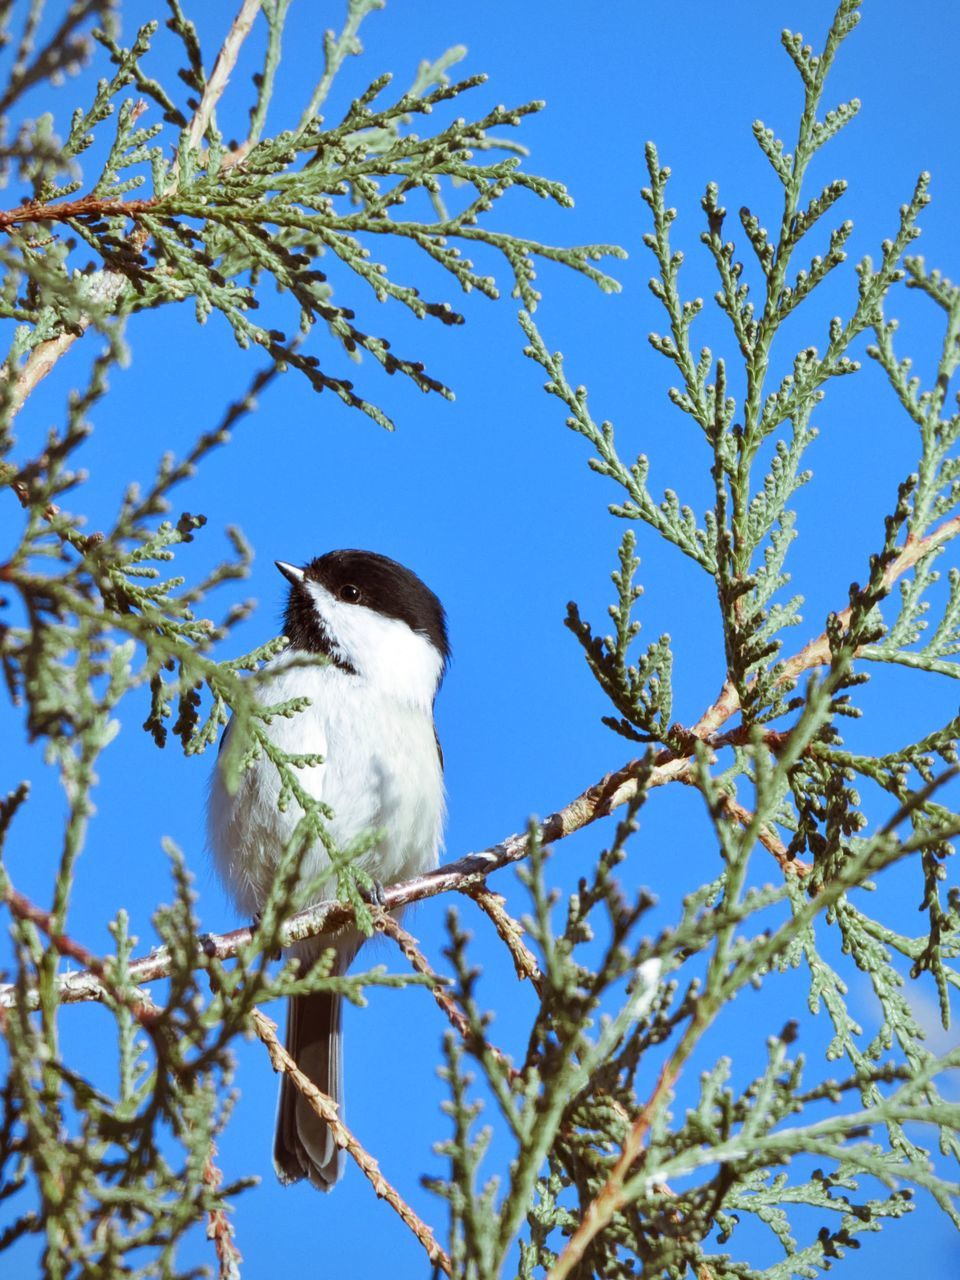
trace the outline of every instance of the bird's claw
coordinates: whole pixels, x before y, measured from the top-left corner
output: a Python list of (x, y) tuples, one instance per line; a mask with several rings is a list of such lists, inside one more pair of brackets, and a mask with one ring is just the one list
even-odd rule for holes
[(384, 885), (377, 878), (372, 878), (370, 884), (361, 889), (361, 896), (365, 902), (369, 905), (379, 909), (384, 909), (386, 904), (386, 893)]

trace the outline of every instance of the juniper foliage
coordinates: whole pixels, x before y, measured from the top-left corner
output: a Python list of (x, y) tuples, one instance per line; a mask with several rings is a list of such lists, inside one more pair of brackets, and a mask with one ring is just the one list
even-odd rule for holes
[[(221, 1277), (241, 1273), (227, 1213), (250, 1181), (223, 1184), (214, 1146), (232, 1111), (230, 1045), (277, 995), (331, 988), (360, 1003), (367, 986), (428, 983), (453, 1023), (444, 1047), (450, 1131), (439, 1147), (449, 1171), (428, 1184), (450, 1211), (446, 1248), (388, 1195), (438, 1267), (454, 1276), (696, 1276), (701, 1280), (814, 1277), (929, 1193), (956, 1224), (959, 1107), (939, 1087), (960, 1056), (930, 1053), (903, 984), (931, 982), (947, 1026), (960, 942), (960, 895), (944, 888), (960, 817), (950, 805), (957, 719), (878, 757), (847, 751), (838, 727), (877, 662), (953, 677), (960, 643), (960, 575), (938, 594), (936, 562), (960, 528), (960, 416), (947, 403), (960, 357), (960, 289), (909, 253), (928, 194), (923, 174), (876, 261), (862, 260), (847, 312), (776, 381), (784, 321), (843, 267), (852, 224), (835, 220), (844, 182), (807, 192), (809, 162), (859, 111), (856, 100), (824, 111), (828, 72), (860, 16), (856, 0), (840, 0), (822, 51), (783, 33), (805, 97), (793, 150), (760, 121), (753, 132), (783, 194), (780, 226), (773, 234), (744, 206), (738, 251), (716, 186), (706, 186), (702, 241), (717, 270), (716, 303), (730, 325), (726, 353), (692, 346), (702, 298), (684, 299), (665, 166), (647, 145), (650, 289), (667, 322), (649, 341), (676, 370), (669, 397), (710, 445), (713, 506), (699, 519), (676, 493), (650, 494), (648, 458), (622, 459), (612, 424), (598, 420), (533, 321), (537, 259), (561, 263), (607, 290), (615, 283), (594, 264), (616, 247), (557, 248), (493, 228), (489, 215), (515, 186), (566, 207), (565, 188), (526, 170), (523, 149), (506, 134), (540, 103), (448, 120), (480, 79), (449, 80), (462, 49), (421, 66), (405, 94), (378, 77), (335, 124), (319, 115), (377, 0), (350, 0), (296, 128), (271, 136), (267, 127), (290, 0), (245, 0), (218, 56), (204, 48), (181, 1), (123, 45), (112, 0), (76, 0), (49, 26), (41, 0), (0, 8), (8, 71), (1, 97), (0, 179), (12, 195), (0, 217), (0, 316), (10, 341), (0, 382), (0, 473), (12, 530), (0, 578), (14, 601), (0, 629), (7, 694), (61, 776), (67, 816), (49, 908), (27, 901), (0, 862), (0, 885), (15, 948), (0, 1010), (8, 1061), (0, 1124), (0, 1195), (12, 1208), (0, 1251), (36, 1236), (49, 1276), (187, 1275), (177, 1251), (190, 1228), (207, 1223)], [(514, 1062), (493, 1043), (463, 922), (449, 912), (448, 986), (408, 939), (401, 948), (416, 970), (332, 977), (323, 962), (308, 974), (272, 957), (312, 916), (289, 920), (322, 886), (300, 884), (299, 861), (314, 840), (328, 845), (342, 907), (368, 929), (379, 922), (354, 858), (378, 833), (338, 850), (299, 773), (319, 761), (278, 751), (265, 730), (272, 717), (297, 715), (303, 703), (263, 704), (255, 675), (283, 639), (228, 661), (216, 649), (247, 606), (211, 621), (209, 594), (244, 577), (251, 551), (235, 529), (231, 557), (194, 584), (171, 565), (205, 525), (202, 515), (171, 516), (171, 498), (284, 370), (389, 428), (389, 418), (336, 369), (359, 354), (429, 393), (450, 394), (416, 359), (399, 356), (359, 318), (372, 300), (392, 299), (422, 320), (458, 325), (460, 316), (378, 262), (378, 236), (408, 240), (462, 289), (497, 297), (498, 285), (466, 256), (484, 248), (501, 256), (528, 344), (596, 472), (618, 487), (611, 514), (628, 524), (619, 549), (609, 636), (571, 604), (567, 622), (611, 708), (604, 722), (643, 753), (553, 818), (457, 869), (450, 882), (476, 898), (537, 995), (525, 1055)], [(70, 934), (71, 891), (91, 816), (98, 758), (146, 697), (145, 732), (198, 757), (236, 720), (223, 765), (230, 779), (264, 753), (278, 770), (281, 802), (301, 815), (258, 929), (230, 947), (201, 933), (184, 854), (169, 846), (174, 904), (157, 912), (163, 1000), (147, 996), (123, 909), (113, 922), (114, 955), (97, 958)], [(786, 567), (815, 411), (833, 379), (858, 373), (850, 346), (863, 335), (918, 438), (918, 465), (902, 482), (862, 578), (816, 640), (785, 658), (783, 633), (799, 618)], [(269, 360), (215, 428), (129, 493), (109, 528), (85, 532), (78, 454), (139, 312), (186, 300)], [(639, 653), (638, 534), (646, 527), (688, 558), (714, 583), (728, 675), (721, 696), (691, 729), (673, 719), (671, 639), (663, 634)], [(649, 895), (626, 898), (616, 876), (658, 787), (678, 780), (700, 795), (717, 845), (717, 878), (690, 890), (674, 923), (648, 935)], [(811, 1012), (830, 1021), (829, 1067), (796, 1051), (793, 1023), (768, 1039), (766, 1063), (739, 1089), (725, 1057), (701, 1076), (695, 1104), (676, 1116), (670, 1102), (739, 991), (759, 985), (769, 996), (791, 971), (804, 972)], [(88, 331), (106, 340), (40, 453), (19, 449), (13, 422), (40, 379)], [(98, 998), (115, 1026), (119, 1082), (108, 1089), (62, 1059), (58, 1023), (64, 1002)], [(889, 292), (902, 279), (945, 315), (937, 377), (925, 388), (897, 349)], [(563, 907), (550, 888), (550, 842), (616, 809), (613, 836)], [(252, 23), (265, 35), (245, 138), (224, 137), (215, 109)], [(36, 91), (93, 56), (105, 75), (70, 120), (13, 118)], [(883, 870), (899, 862), (915, 867), (927, 926), (915, 937), (894, 930), (885, 909)], [(529, 905), (521, 923), (481, 884), (483, 867), (518, 858)], [(851, 964), (868, 975), (884, 1017), (868, 1044), (845, 999)], [(181, 84), (161, 84), (151, 73), (150, 46), (160, 38), (180, 44)], [(508, 1168), (490, 1169), (489, 1131), (476, 1129), (484, 1100), (514, 1148)], [(257, 324), (258, 299), (272, 283), (290, 312), (285, 331)], [(746, 1222), (762, 1224), (783, 1254), (773, 1266), (755, 1266)], [(882, 827), (871, 826), (859, 790), (886, 791), (898, 807)], [(0, 844), (29, 795), (23, 783), (0, 806)], [(829, 225), (826, 251), (806, 257), (820, 220)], [(918, 1143), (918, 1121), (937, 1133), (938, 1157)]]
[[(567, 621), (616, 714), (603, 718), (616, 733), (647, 746), (633, 795), (639, 805), (677, 759), (691, 760), (680, 772), (706, 801), (723, 869), (716, 882), (690, 895), (676, 930), (636, 942), (600, 977), (599, 988), (654, 961), (662, 965), (661, 995), (585, 1087), (570, 1068), (568, 1090), (576, 1097), (562, 1116), (529, 1222), (522, 1274), (632, 1275), (637, 1257), (644, 1275), (812, 1277), (829, 1268), (865, 1232), (905, 1214), (916, 1187), (928, 1191), (957, 1225), (958, 1110), (936, 1083), (960, 1058), (929, 1051), (903, 983), (929, 978), (947, 1028), (960, 948), (960, 890), (944, 888), (960, 818), (939, 789), (956, 775), (957, 720), (881, 756), (863, 756), (844, 749), (839, 718), (859, 715), (854, 694), (877, 661), (956, 677), (957, 574), (950, 570), (948, 597), (929, 622), (936, 561), (960, 528), (956, 474), (960, 416), (947, 403), (959, 359), (960, 290), (909, 252), (928, 196), (929, 174), (922, 173), (876, 263), (864, 257), (848, 315), (831, 320), (824, 345), (797, 352), (791, 374), (773, 382), (770, 371), (783, 322), (845, 262), (851, 221), (835, 221), (825, 251), (799, 267), (810, 233), (845, 193), (840, 179), (811, 195), (804, 185), (811, 159), (859, 112), (857, 99), (823, 111), (825, 84), (835, 58), (860, 18), (858, 2), (841, 0), (820, 53), (788, 30), (782, 42), (803, 83), (804, 104), (793, 150), (760, 120), (752, 131), (783, 190), (780, 226), (772, 236), (746, 205), (738, 212), (746, 248), (737, 251), (715, 183), (705, 188), (703, 240), (719, 279), (714, 301), (729, 323), (731, 355), (694, 347), (693, 329), (705, 302), (681, 292), (682, 253), (671, 244), (670, 170), (647, 144), (649, 231), (642, 237), (656, 264), (649, 289), (664, 311), (668, 330), (648, 337), (679, 378), (668, 395), (710, 444), (715, 502), (700, 520), (672, 489), (659, 501), (648, 488), (649, 460), (621, 458), (612, 423), (593, 418), (585, 386), (573, 386), (530, 315), (521, 315), (528, 355), (549, 375), (545, 390), (563, 402), (567, 425), (590, 445), (589, 466), (620, 490), (609, 511), (619, 519), (648, 526), (713, 579), (723, 630), (728, 678), (720, 697), (691, 732), (672, 720), (670, 637), (662, 636), (637, 655), (636, 532), (626, 529), (614, 574), (613, 634), (598, 633), (571, 603)], [(862, 584), (852, 584), (846, 609), (827, 617), (822, 637), (785, 660), (783, 631), (797, 622), (802, 596), (788, 594), (786, 559), (796, 531), (791, 498), (811, 477), (803, 457), (816, 433), (811, 418), (831, 379), (858, 373), (850, 345), (863, 333), (918, 435), (917, 469), (903, 479)], [(744, 1090), (732, 1089), (727, 1058), (702, 1077), (699, 1099), (680, 1123), (667, 1109), (680, 1073), (737, 992), (803, 966), (807, 971), (810, 1010), (825, 1013), (834, 1027), (826, 1058), (847, 1068), (836, 1080), (792, 1049), (794, 1024), (770, 1039), (767, 1069)], [(925, 389), (896, 352), (887, 295), (903, 279), (944, 311), (944, 332), (935, 381)], [(928, 929), (910, 938), (889, 927), (882, 891), (865, 898), (875, 873), (905, 857), (915, 865)], [(850, 960), (868, 976), (883, 1013), (880, 1031), (868, 1044), (847, 1003)], [(751, 1218), (764, 1224), (783, 1248), (783, 1261), (760, 1270), (735, 1251), (740, 1223)], [(859, 791), (872, 782), (896, 799), (896, 813), (872, 832)], [(661, 1044), (659, 1082), (646, 1099), (637, 1086), (637, 1062)], [(756, 862), (773, 854), (781, 868), (780, 888), (758, 888)], [(583, 1020), (559, 1032), (554, 1052), (585, 1050)], [(602, 1008), (595, 972), (572, 969), (588, 1008)], [(911, 1123), (922, 1118), (934, 1127), (942, 1163), (937, 1169)], [(799, 1205), (817, 1208), (832, 1223), (803, 1238)], [(539, 912), (533, 934), (545, 949), (557, 947), (553, 922)], [(604, 931), (614, 937), (630, 911), (618, 902)], [(803, 1153), (818, 1158), (814, 1171), (790, 1165)], [(578, 937), (568, 924), (562, 937), (572, 958)], [(717, 732), (735, 710), (739, 726)], [(899, 580), (899, 609), (887, 599)]]
[[(197, 1222), (217, 1224), (221, 1268), (234, 1264), (224, 1209), (250, 1180), (223, 1186), (213, 1161), (214, 1141), (231, 1111), (229, 1043), (250, 1027), (251, 1010), (277, 995), (333, 983), (358, 1002), (368, 984), (404, 985), (412, 979), (380, 970), (344, 981), (271, 965), (283, 922), (310, 893), (296, 882), (300, 855), (315, 838), (327, 843), (339, 872), (338, 889), (369, 928), (365, 878), (351, 863), (376, 832), (347, 850), (332, 849), (321, 806), (304, 791), (298, 771), (318, 760), (279, 751), (264, 731), (272, 717), (296, 715), (302, 704), (262, 705), (250, 674), (283, 645), (280, 639), (230, 662), (214, 657), (214, 647), (247, 610), (234, 604), (219, 624), (206, 616), (208, 594), (244, 576), (252, 553), (238, 530), (229, 530), (233, 555), (201, 580), (188, 583), (171, 563), (206, 523), (200, 514), (171, 515), (171, 494), (219, 447), (276, 374), (294, 369), (309, 392), (327, 391), (389, 429), (388, 416), (330, 368), (362, 354), (428, 393), (452, 394), (418, 362), (398, 356), (358, 319), (373, 302), (393, 299), (419, 319), (458, 326), (461, 315), (386, 269), (374, 247), (390, 236), (411, 242), (461, 290), (498, 298), (499, 284), (468, 257), (478, 245), (499, 255), (515, 296), (534, 306), (537, 258), (566, 265), (607, 290), (615, 284), (594, 265), (611, 247), (557, 248), (489, 227), (489, 213), (514, 187), (568, 207), (564, 186), (528, 171), (510, 134), (540, 103), (470, 115), (467, 104), (482, 75), (453, 83), (448, 71), (465, 53), (459, 48), (420, 66), (405, 93), (380, 76), (333, 122), (320, 114), (342, 63), (362, 51), (357, 31), (381, 0), (349, 0), (341, 30), (325, 37), (323, 69), (295, 128), (271, 136), (266, 128), (289, 0), (243, 4), (220, 52), (202, 48), (191, 16), (177, 0), (123, 45), (113, 0), (75, 0), (54, 23), (41, 0), (1, 10), (6, 61), (0, 180), (9, 194), (2, 223), (0, 311), (8, 343), (0, 383), (0, 480), (13, 503), (2, 580), (23, 608), (7, 615), (0, 632), (7, 694), (61, 776), (68, 813), (50, 906), (41, 910), (18, 895), (8, 870), (0, 869), (0, 891), (11, 911), (15, 954), (4, 1027), (9, 1058), (0, 1138), (3, 1196), (12, 1204), (33, 1189), (0, 1236), (4, 1250), (31, 1233), (41, 1237), (47, 1275), (185, 1274), (175, 1259), (182, 1234)], [(71, 887), (90, 818), (97, 760), (117, 732), (119, 705), (133, 706), (149, 690), (145, 728), (161, 747), (172, 734), (189, 758), (216, 742), (231, 713), (238, 724), (224, 763), (232, 778), (259, 752), (270, 756), (281, 778), (280, 804), (299, 806), (303, 816), (256, 936), (229, 967), (204, 953), (184, 859), (172, 848), (174, 903), (155, 917), (171, 975), (162, 1008), (154, 1006), (128, 976), (131, 945), (124, 911), (115, 920), (116, 955), (98, 969), (101, 998), (116, 1019), (120, 1088), (109, 1096), (60, 1058), (58, 1028), (63, 958), (89, 967), (95, 959), (68, 935)], [(79, 509), (84, 475), (76, 463), (112, 367), (125, 358), (126, 331), (140, 312), (191, 300), (198, 322), (226, 321), (240, 347), (261, 348), (269, 360), (240, 397), (182, 459), (165, 455), (148, 485), (131, 485), (112, 525), (91, 535)], [(42, 376), (87, 331), (104, 338), (85, 385), (71, 394), (62, 426), (51, 430), (40, 453), (18, 448), (13, 421)], [(266, 39), (244, 139), (224, 139), (215, 109), (252, 21), (265, 24)], [(26, 114), (41, 90), (93, 57), (103, 70), (92, 97), (65, 120)], [(162, 85), (151, 73), (151, 47), (162, 38), (180, 45), (180, 83)], [(289, 332), (257, 324), (258, 297), (272, 283), (289, 305)], [(1, 837), (29, 794), (24, 783), (2, 805)]]

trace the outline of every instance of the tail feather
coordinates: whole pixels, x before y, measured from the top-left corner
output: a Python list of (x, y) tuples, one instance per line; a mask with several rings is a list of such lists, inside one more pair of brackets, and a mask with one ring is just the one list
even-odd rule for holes
[[(274, 1167), (281, 1182), (288, 1185), (307, 1177), (312, 1185), (322, 1191), (330, 1191), (344, 1174), (344, 1153), (336, 1146), (329, 1126), (320, 1119), (290, 1079), (285, 1074), (281, 1080), (274, 1148)], [(288, 1003), (286, 1047), (299, 1068), (342, 1109), (343, 1098), (342, 1079), (341, 997), (327, 992), (291, 997)]]

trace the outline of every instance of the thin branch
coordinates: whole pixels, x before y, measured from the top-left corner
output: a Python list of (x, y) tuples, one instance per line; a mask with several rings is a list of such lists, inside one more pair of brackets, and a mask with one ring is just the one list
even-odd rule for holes
[[(757, 833), (757, 839), (775, 858), (784, 874), (801, 878), (809, 874), (812, 868), (808, 863), (796, 858), (791, 858), (785, 845), (770, 826), (761, 826)], [(720, 798), (720, 802), (725, 812), (745, 829), (751, 828), (755, 815), (729, 795), (723, 794)], [(682, 775), (678, 780), (688, 785), (696, 787), (698, 783), (691, 774)]]
[[(210, 1209), (208, 1216), (207, 1236), (213, 1240), (218, 1262), (218, 1280), (240, 1280), (240, 1264), (242, 1255), (237, 1248), (234, 1239), (234, 1230), (226, 1211), (222, 1209)], [(216, 1192), (223, 1180), (222, 1172), (214, 1161), (217, 1151), (212, 1141), (204, 1167), (203, 1174), (204, 1183)]]
[(471, 884), (463, 890), (490, 918), (498, 934), (510, 951), (519, 980), (529, 979), (539, 995), (543, 995), (543, 978), (536, 958), (523, 941), (524, 927), (505, 910), (505, 899), (485, 886)]
[(102, 218), (122, 216), (134, 218), (145, 213), (156, 212), (160, 198), (155, 197), (126, 201), (122, 199), (108, 198), (88, 194), (75, 199), (49, 203), (30, 201), (9, 210), (0, 210), (0, 231), (6, 231), (12, 226), (24, 223), (47, 222), (67, 222), (71, 220), (86, 218), (98, 220)]
[[(904, 574), (926, 556), (960, 534), (960, 514), (946, 521), (931, 533), (919, 539), (909, 534), (900, 553), (890, 564), (883, 576), (883, 586), (888, 589)], [(826, 631), (805, 646), (799, 653), (785, 663), (781, 683), (793, 680), (803, 672), (817, 666), (826, 665), (830, 663), (830, 650)], [(837, 615), (842, 628), (846, 629), (849, 624), (852, 612), (850, 606)]]
[(19, 411), (38, 383), (49, 374), (59, 360), (85, 331), (89, 322), (81, 324), (78, 329), (68, 332), (64, 332), (40, 344), (32, 350), (17, 377), (14, 391), (10, 398), (9, 412), (11, 420)]
[(32, 39), (42, 11), (35, 8), (28, 20), (20, 42), (20, 47), (5, 90), (0, 100), (0, 117), (7, 117), (11, 107), (24, 92), (45, 79), (56, 84), (55, 76), (86, 53), (89, 42), (88, 36), (76, 33), (76, 29), (87, 18), (95, 15), (101, 6), (89, 1), (84, 4), (73, 4), (68, 7), (57, 29), (51, 32), (44, 46), (27, 66), (27, 58), (31, 51)]
[[(63, 982), (74, 976), (81, 977), (96, 988), (96, 995), (85, 995), (82, 999), (102, 999), (108, 995), (116, 1002), (129, 1010), (150, 1034), (154, 1036), (157, 1021), (162, 1012), (147, 993), (122, 991), (113, 981), (109, 972), (109, 962), (100, 958), (83, 945), (56, 929), (52, 913), (37, 906), (12, 887), (8, 887), (3, 895), (3, 900), (17, 919), (31, 923), (46, 935), (52, 948), (63, 957), (83, 965), (86, 970), (80, 975), (64, 975)], [(14, 1006), (16, 1001), (14, 984), (5, 984), (0, 987), (0, 1008)]]
[[(599, 781), (544, 821), (538, 832), (542, 844), (552, 844), (606, 816), (635, 797), (640, 777), (646, 790), (676, 781), (695, 785), (691, 756), (678, 756), (665, 749), (649, 770), (643, 760), (631, 761)], [(384, 889), (384, 907), (388, 911), (453, 890), (470, 893), (483, 888), (487, 874), (525, 858), (529, 850), (529, 834), (523, 831), (485, 850), (473, 853), (425, 875)], [(281, 940), (283, 945), (322, 934), (353, 921), (353, 908), (339, 902), (326, 902), (298, 913), (285, 924)], [(960, 533), (960, 516), (955, 516), (922, 539), (910, 538), (883, 577), (888, 587), (925, 556)], [(698, 740), (712, 747), (725, 743), (716, 732), (740, 707), (735, 689), (727, 681), (713, 704), (708, 708), (687, 735), (691, 744)], [(97, 961), (98, 969), (88, 964), (86, 972), (64, 975), (59, 979), (60, 999), (66, 1003), (104, 999), (105, 988), (102, 976), (104, 961)], [(829, 647), (825, 632), (784, 663), (782, 680), (795, 680), (802, 672), (829, 662)], [(219, 934), (206, 934), (201, 941), (206, 955), (221, 960), (233, 958), (253, 937), (250, 926)], [(140, 985), (170, 976), (170, 957), (163, 947), (129, 964), (130, 980)], [(805, 874), (806, 865), (788, 860), (784, 846), (772, 832), (764, 831), (758, 837), (789, 874)], [(0, 986), (0, 1008), (16, 1004), (15, 988), (9, 984)], [(752, 821), (752, 815), (731, 799), (724, 807), (739, 821)], [(849, 621), (849, 609), (838, 615), (842, 624)]]
[[(425, 875), (384, 888), (383, 906), (387, 912), (443, 893), (481, 887), (486, 876), (493, 871), (526, 858), (529, 848), (529, 834), (525, 830), (486, 850), (473, 853)], [(643, 761), (634, 761), (602, 779), (561, 810), (547, 818), (540, 828), (543, 844), (554, 842), (605, 815), (630, 797), (634, 777), (643, 767)], [(328, 900), (298, 913), (285, 922), (279, 941), (284, 946), (328, 932), (355, 921), (352, 905)], [(107, 961), (98, 961), (85, 972), (61, 975), (58, 996), (63, 1004), (102, 999), (106, 993), (103, 975)], [(222, 961), (233, 958), (252, 941), (254, 928), (248, 925), (222, 934), (204, 934), (199, 941), (206, 956)], [(171, 961), (167, 948), (161, 947), (143, 957), (131, 961), (126, 968), (131, 982), (141, 985), (169, 977)], [(654, 774), (652, 785), (662, 785), (672, 780), (687, 766), (686, 760), (675, 760)], [(16, 1004), (15, 988), (11, 984), (0, 986), (0, 1007)]]
[(451, 1261), (438, 1243), (430, 1227), (424, 1223), (382, 1174), (378, 1164), (341, 1120), (336, 1104), (302, 1072), (281, 1044), (276, 1033), (276, 1024), (259, 1010), (254, 1010), (252, 1014), (254, 1029), (268, 1051), (274, 1070), (287, 1076), (319, 1117), (328, 1126), (337, 1145), (351, 1156), (374, 1188), (375, 1193), (393, 1208), (422, 1244), (431, 1263), (448, 1275), (452, 1275)]
[(206, 133), (216, 106), (222, 96), (238, 58), (240, 50), (250, 31), (261, 6), (261, 0), (245, 0), (226, 37), (215, 62), (213, 70), (204, 90), (200, 103), (188, 127), (186, 142), (189, 149), (196, 149)]
[(695, 1020), (690, 1025), (670, 1059), (663, 1065), (653, 1092), (634, 1122), (622, 1148), (621, 1154), (600, 1191), (587, 1207), (579, 1224), (547, 1276), (547, 1280), (565, 1280), (580, 1262), (593, 1239), (605, 1228), (628, 1200), (624, 1185), (634, 1162), (640, 1154), (645, 1137), (661, 1105), (673, 1087), (704, 1026)]
[(374, 918), (374, 927), (395, 941), (415, 972), (428, 978), (431, 984), (430, 989), (438, 1005), (467, 1046), (476, 1051), (489, 1051), (500, 1063), (505, 1071), (514, 1079), (522, 1074), (514, 1068), (503, 1052), (485, 1040), (478, 1044), (478, 1038), (474, 1033), (467, 1018), (446, 990), (448, 981), (439, 976), (419, 949), (417, 940), (402, 927), (394, 917), (386, 913), (380, 913)]

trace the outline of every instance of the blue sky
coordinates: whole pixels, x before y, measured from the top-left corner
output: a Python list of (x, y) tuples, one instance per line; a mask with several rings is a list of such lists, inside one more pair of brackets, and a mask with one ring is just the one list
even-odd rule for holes
[[(465, 312), (462, 329), (417, 322), (390, 305), (379, 310), (341, 273), (342, 296), (363, 304), (362, 316), (456, 391), (453, 405), (366, 365), (355, 371), (317, 335), (319, 354), (392, 415), (398, 430), (390, 435), (289, 373), (264, 393), (260, 413), (239, 425), (232, 446), (211, 457), (179, 500), (210, 522), (187, 562), (197, 569), (219, 557), (223, 526), (238, 523), (258, 553), (250, 580), (229, 598), (256, 597), (259, 609), (223, 648), (231, 656), (277, 633), (285, 586), (273, 559), (301, 562), (336, 546), (371, 547), (411, 565), (444, 600), (455, 654), (436, 712), (447, 766), (449, 858), (488, 845), (562, 805), (631, 754), (599, 721), (607, 709), (562, 621), (569, 598), (601, 626), (622, 527), (605, 509), (618, 495), (586, 467), (587, 445), (565, 429), (560, 404), (542, 393), (543, 373), (523, 356), (515, 303), (454, 294), (453, 283), (399, 247), (386, 260)], [(619, 242), (630, 259), (611, 265), (624, 290), (611, 298), (570, 272), (544, 266), (538, 321), (549, 345), (565, 352), (569, 380), (588, 384), (595, 415), (615, 421), (622, 455), (649, 454), (653, 493), (671, 486), (699, 512), (711, 501), (706, 444), (666, 398), (671, 372), (645, 339), (664, 322), (648, 290), (643, 145), (650, 137), (673, 170), (674, 241), (686, 250), (685, 295), (714, 293), (698, 201), (711, 178), (732, 215), (744, 202), (774, 226), (780, 191), (749, 130), (756, 116), (791, 140), (801, 104), (799, 79), (778, 42), (784, 25), (820, 44), (833, 7), (822, 0), (593, 4), (583, 1), (473, 4), (393, 0), (364, 26), (365, 57), (346, 65), (327, 107), (330, 118), (384, 69), (408, 84), (420, 59), (466, 44), (464, 71), (491, 77), (457, 112), (546, 98), (547, 110), (522, 125), (532, 170), (566, 182), (577, 206), (566, 213), (517, 190), (494, 215), (495, 225), (550, 243)], [(814, 164), (811, 182), (847, 177), (844, 215), (855, 220), (850, 263), (888, 236), (921, 168), (934, 174), (919, 252), (956, 279), (960, 165), (954, 125), (960, 100), (951, 66), (960, 38), (960, 12), (938, 0), (867, 0), (863, 21), (841, 52), (827, 98), (861, 97), (862, 114)], [(124, 905), (146, 948), (152, 909), (170, 896), (163, 835), (181, 845), (196, 876), (204, 927), (219, 929), (238, 923), (205, 859), (202, 808), (211, 761), (158, 752), (138, 727), (146, 707), (130, 705), (120, 738), (102, 759), (97, 815), (81, 862), (70, 929), (93, 949), (110, 950), (106, 922)], [(226, 1176), (260, 1173), (263, 1183), (238, 1201), (237, 1240), (251, 1277), (287, 1273), (423, 1276), (421, 1250), (354, 1169), (332, 1199), (275, 1184), (269, 1162), (276, 1082), (259, 1044), (238, 1045), (238, 1111), (220, 1146)], [(799, 538), (791, 558), (794, 588), (805, 596), (804, 623), (786, 643), (796, 650), (845, 599), (916, 456), (912, 430), (874, 365), (834, 385), (815, 421), (822, 431), (808, 458), (816, 477), (797, 499)], [(84, 500), (93, 525), (110, 517), (131, 478), (147, 480), (164, 449), (184, 450), (260, 368), (258, 354), (241, 352), (216, 316), (199, 332), (190, 313), (172, 309), (131, 324), (132, 361), (95, 411)], [(418, 1186), (419, 1173), (439, 1169), (430, 1144), (447, 1134), (435, 1066), (444, 1024), (427, 993), (372, 992), (367, 1009), (346, 1011), (347, 1120), (416, 1209), (442, 1229), (444, 1207)], [(690, 725), (718, 692), (725, 671), (712, 585), (646, 528), (639, 529), (644, 638), (670, 632), (676, 653), (674, 718)], [(716, 872), (716, 855), (695, 793), (665, 788), (650, 801), (623, 874), (628, 887), (650, 886), (668, 918), (681, 897)], [(61, 804), (36, 750), (21, 746), (18, 712), (3, 705), (4, 787), (34, 776), (34, 799), (12, 832), (7, 857), (17, 887), (42, 902), (49, 896)], [(882, 749), (941, 724), (954, 705), (952, 688), (930, 676), (884, 671), (864, 693), (865, 718), (847, 738)], [(850, 1280), (913, 1265), (943, 1276), (960, 1262), (960, 1248), (947, 1221), (924, 1199), (911, 1219), (871, 1238), (842, 1265)], [(294, 122), (318, 72), (320, 31), (341, 21), (340, 3), (294, 3), (271, 129)], [(518, 1053), (534, 1006), (492, 943), (488, 923), (461, 908), (475, 933), (483, 999), (498, 1010), (492, 1036)], [(743, 996), (714, 1055), (729, 1051), (747, 1076), (802, 988)], [(851, 310), (856, 278), (849, 263), (822, 302), (800, 309), (783, 335), (782, 360), (823, 337), (829, 315)], [(63, 1013), (65, 1043), (79, 1066), (94, 1074), (111, 1069), (106, 1014), (83, 1006)], [(32, 400), (18, 425), (24, 451), (56, 420), (85, 359), (79, 347)], [(903, 317), (900, 343), (927, 375), (940, 337), (934, 307), (900, 289), (892, 308)], [(558, 846), (551, 872), (567, 890), (606, 837), (595, 829)], [(439, 962), (447, 901), (434, 900), (408, 918), (428, 953)], [(206, 48), (215, 50), (236, 6), (220, 2), (194, 6)], [(70, 82), (44, 102), (64, 132), (76, 95)], [(877, 1021), (869, 992), (851, 972), (853, 1000), (869, 1034)], [(721, 317), (704, 316), (701, 339), (733, 355)], [(903, 876), (902, 921), (916, 929), (917, 877)], [(241, 129), (249, 82), (239, 74), (227, 95)], [(184, 1246), (183, 1262), (211, 1262), (211, 1246), (198, 1234)], [(494, 884), (521, 912), (524, 897), (510, 872)], [(125, 35), (160, 6), (128, 4)], [(150, 65), (171, 81), (169, 43)], [(397, 963), (392, 953), (372, 946), (369, 958)], [(506, 283), (499, 261), (477, 257)], [(25, 1249), (17, 1275), (34, 1273)], [(777, 1258), (765, 1243), (753, 1262)]]

